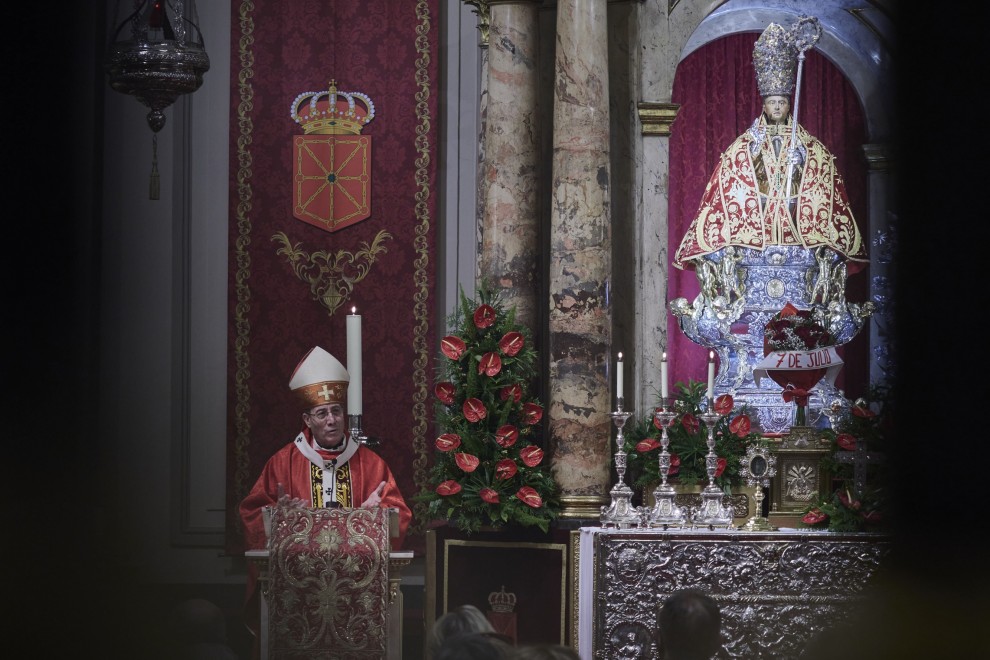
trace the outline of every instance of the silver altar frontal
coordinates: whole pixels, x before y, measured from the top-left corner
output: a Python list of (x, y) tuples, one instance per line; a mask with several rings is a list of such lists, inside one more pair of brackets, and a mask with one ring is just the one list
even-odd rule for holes
[(789, 529), (761, 532), (721, 529), (681, 530), (586, 528), (580, 529), (579, 556), (577, 645), (582, 660), (659, 660), (662, 654), (656, 624), (658, 611), (668, 596), (681, 588), (698, 587), (714, 598), (721, 608), (723, 646), (716, 658), (772, 658), (783, 660), (799, 658), (807, 641), (820, 631), (844, 620), (871, 584), (871, 578), (881, 570), (892, 546), (888, 535)]

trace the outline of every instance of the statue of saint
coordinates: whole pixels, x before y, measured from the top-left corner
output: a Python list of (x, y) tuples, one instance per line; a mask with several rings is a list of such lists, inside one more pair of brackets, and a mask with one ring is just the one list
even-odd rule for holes
[(868, 262), (864, 242), (850, 208), (844, 182), (836, 167), (835, 158), (819, 140), (794, 121), (791, 113), (796, 77), (800, 23), (789, 31), (772, 22), (761, 35), (753, 50), (758, 88), (763, 101), (763, 111), (746, 132), (739, 136), (723, 153), (706, 187), (698, 211), (674, 256), (673, 263), (678, 269), (695, 268), (699, 258), (727, 247), (761, 249), (773, 245), (795, 245), (811, 249), (824, 246), (845, 257), (850, 275)]

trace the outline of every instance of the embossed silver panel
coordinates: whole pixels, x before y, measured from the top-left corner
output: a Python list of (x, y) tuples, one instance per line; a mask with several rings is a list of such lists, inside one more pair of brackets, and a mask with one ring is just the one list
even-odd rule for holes
[(690, 586), (702, 588), (718, 601), (723, 615), (723, 648), (718, 658), (798, 658), (806, 641), (819, 631), (843, 619), (890, 551), (890, 537), (874, 534), (840, 534), (812, 531), (774, 532), (702, 531), (609, 531), (596, 534), (594, 542), (594, 659), (658, 660), (662, 655), (655, 623), (659, 607), (673, 591)]

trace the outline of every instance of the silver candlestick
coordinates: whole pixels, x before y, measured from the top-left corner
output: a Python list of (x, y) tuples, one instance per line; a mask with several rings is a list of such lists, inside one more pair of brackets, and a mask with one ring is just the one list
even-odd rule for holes
[(717, 468), (717, 456), (715, 452), (714, 425), (721, 416), (714, 410), (714, 400), (709, 398), (706, 412), (701, 412), (699, 416), (706, 425), (708, 453), (706, 455), (706, 471), (708, 475), (708, 484), (701, 492), (701, 504), (696, 510), (692, 511), (691, 520), (695, 526), (712, 528), (717, 527), (732, 527), (734, 508), (723, 504), (724, 491), (715, 484), (715, 472)]
[(349, 437), (357, 441), (362, 444), (369, 446), (375, 446), (379, 443), (377, 439), (366, 436), (363, 431), (362, 424), (363, 415), (355, 415), (349, 414), (348, 419)]
[(654, 417), (661, 430), (661, 450), (658, 460), (661, 483), (653, 492), (654, 500), (654, 507), (645, 513), (645, 519), (648, 527), (683, 527), (686, 521), (686, 514), (685, 507), (678, 506), (675, 502), (676, 490), (667, 481), (672, 458), (668, 451), (669, 441), (668, 428), (677, 414), (673, 409), (673, 400), (669, 398), (661, 398), (660, 407), (655, 410)]
[(614, 457), (617, 474), (617, 482), (610, 491), (611, 503), (608, 507), (602, 507), (600, 521), (604, 527), (614, 526), (618, 528), (635, 527), (641, 523), (641, 513), (630, 503), (634, 492), (624, 481), (627, 462), (627, 456), (624, 445), (623, 427), (631, 415), (632, 411), (623, 411), (623, 400), (620, 396), (617, 400), (617, 410), (610, 414), (617, 429), (616, 444), (617, 448)]

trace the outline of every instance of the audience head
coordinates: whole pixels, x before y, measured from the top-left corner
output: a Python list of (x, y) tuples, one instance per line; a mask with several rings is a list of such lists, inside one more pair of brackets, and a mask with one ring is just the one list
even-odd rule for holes
[(485, 615), (476, 607), (469, 604), (465, 604), (449, 611), (440, 616), (433, 625), (427, 641), (427, 658), (434, 658), (443, 642), (448, 638), (457, 635), (472, 633), (495, 633), (494, 628)]
[(658, 625), (664, 660), (706, 660), (714, 656), (721, 647), (721, 614), (717, 603), (700, 589), (687, 588), (675, 592), (665, 601), (658, 614)]
[(453, 635), (445, 638), (440, 644), (432, 660), (512, 660), (513, 647), (504, 641), (501, 636), (494, 633), (476, 632), (467, 632)]
[(558, 644), (530, 644), (517, 647), (512, 656), (513, 660), (580, 660), (580, 656), (577, 651), (570, 647)]

